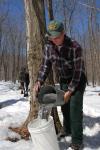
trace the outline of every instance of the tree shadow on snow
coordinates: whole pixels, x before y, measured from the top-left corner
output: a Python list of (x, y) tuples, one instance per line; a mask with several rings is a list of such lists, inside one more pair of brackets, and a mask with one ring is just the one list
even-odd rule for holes
[(84, 141), (86, 141), (85, 147), (92, 148), (90, 149), (95, 149), (95, 150), (99, 148), (100, 148), (100, 130), (96, 135), (90, 136), (84, 135)]
[(8, 106), (12, 105), (20, 101), (26, 101), (26, 98), (21, 98), (18, 100), (14, 99), (5, 101), (4, 102), (0, 102), (0, 109), (1, 109)]
[(91, 94), (86, 94), (86, 96), (94, 96), (96, 94), (94, 93), (89, 93)]
[(100, 91), (100, 90), (93, 90), (95, 91), (91, 91), (94, 92), (99, 93)]
[(100, 117), (93, 117), (84, 115), (83, 120), (83, 125), (84, 129), (86, 126), (90, 128), (95, 127), (93, 126), (97, 123), (100, 124)]
[[(96, 149), (100, 148), (100, 129), (95, 135), (87, 136), (89, 135), (84, 135), (84, 142), (86, 142), (85, 145), (85, 147), (88, 147), (92, 149)], [(90, 128), (90, 129), (92, 133), (92, 129), (95, 125), (96, 124), (100, 124), (100, 117), (92, 117), (84, 115), (83, 122), (84, 122), (83, 125), (84, 130), (86, 126), (87, 127)]]

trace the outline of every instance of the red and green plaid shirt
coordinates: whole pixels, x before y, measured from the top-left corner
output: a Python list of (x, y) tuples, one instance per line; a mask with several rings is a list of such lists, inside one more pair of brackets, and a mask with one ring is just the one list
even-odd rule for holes
[(43, 83), (47, 77), (53, 65), (54, 66), (55, 66), (57, 74), (57, 75), (59, 78), (59, 83), (62, 80), (66, 81), (66, 84), (68, 81), (68, 89), (72, 91), (76, 90), (75, 89), (79, 84), (81, 76), (85, 71), (84, 66), (83, 58), (82, 53), (82, 49), (80, 45), (75, 41), (73, 41), (68, 37), (65, 35), (64, 41), (62, 45), (63, 46), (57, 46), (55, 45), (51, 42), (50, 41), (45, 45), (44, 52), (43, 60), (40, 68), (38, 76), (38, 80), (42, 82)]

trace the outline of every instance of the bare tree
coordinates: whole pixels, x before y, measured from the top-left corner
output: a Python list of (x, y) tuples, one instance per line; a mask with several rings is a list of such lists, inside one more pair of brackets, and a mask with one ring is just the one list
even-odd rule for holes
[(33, 119), (37, 118), (38, 112), (38, 101), (36, 99), (35, 94), (33, 90), (33, 86), (37, 78), (37, 75), (39, 67), (41, 60), (42, 51), (44, 43), (45, 27), (44, 10), (44, 1), (42, 0), (41, 1), (37, 0), (24, 0), (25, 7), (26, 19), (26, 23), (27, 29), (26, 33), (27, 37), (27, 57), (28, 65), (30, 80), (30, 110), (28, 116), (25, 121), (22, 125), (23, 126), (13, 129), (13, 128), (11, 129), (21, 134), (25, 139), (27, 133), (28, 137), (29, 135), (29, 131), (28, 133), (27, 127), (28, 123)]
[[(52, 108), (51, 115), (53, 116), (55, 128), (57, 135), (59, 133), (62, 127), (58, 114), (57, 107), (53, 107), (55, 108)], [(52, 69), (50, 73), (48, 78), (49, 80), (49, 84), (52, 84), (53, 85), (58, 82), (58, 75), (56, 70), (56, 66), (52, 65)], [(47, 4), (48, 8), (48, 15), (49, 13), (48, 17), (49, 15), (49, 20), (53, 20), (54, 19), (53, 10), (52, 4), (52, 0), (47, 0), (48, 6)]]
[(54, 19), (53, 10), (53, 6), (52, 8), (53, 5), (52, 0), (45, 0), (46, 4), (47, 4), (48, 12), (49, 20), (53, 20)]

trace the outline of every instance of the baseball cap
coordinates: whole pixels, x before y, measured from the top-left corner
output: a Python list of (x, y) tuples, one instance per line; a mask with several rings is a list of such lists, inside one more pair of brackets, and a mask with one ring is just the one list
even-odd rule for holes
[(64, 31), (64, 27), (63, 23), (55, 20), (51, 21), (48, 25), (47, 32), (48, 30), (48, 36), (52, 38), (56, 38), (58, 36)]

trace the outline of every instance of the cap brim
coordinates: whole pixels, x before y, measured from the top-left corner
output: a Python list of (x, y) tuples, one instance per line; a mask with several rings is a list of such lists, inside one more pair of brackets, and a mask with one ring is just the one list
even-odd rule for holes
[(51, 38), (55, 38), (59, 36), (63, 31), (62, 32), (52, 31), (54, 32), (50, 31), (52, 32), (48, 32), (48, 36)]

